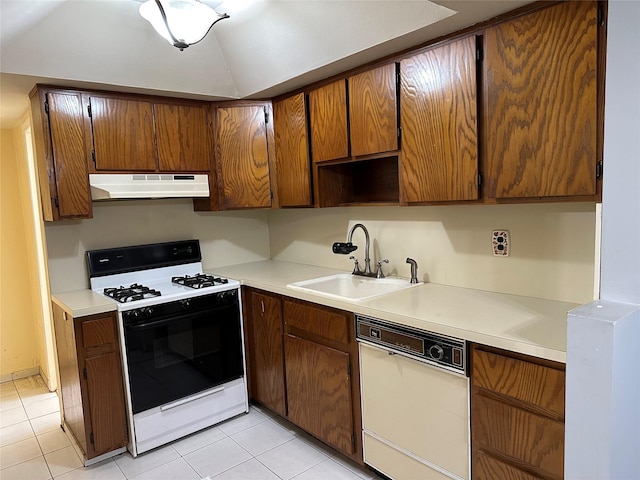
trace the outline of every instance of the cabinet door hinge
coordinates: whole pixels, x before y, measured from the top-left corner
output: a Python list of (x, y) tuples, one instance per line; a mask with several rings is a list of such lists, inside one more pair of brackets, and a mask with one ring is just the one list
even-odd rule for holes
[(478, 174), (478, 186), (481, 186), (483, 183), (483, 174), (484, 173), (480, 172)]
[(356, 442), (356, 437), (355, 433), (352, 433), (351, 442), (352, 442), (352, 446), (355, 450)]
[(598, 5), (597, 16), (598, 25), (603, 26), (604, 26), (605, 23), (604, 12), (602, 5)]
[(90, 432), (89, 437), (90, 443), (92, 444), (96, 443), (94, 441), (94, 436), (93, 432)]
[(479, 39), (476, 44), (476, 60), (477, 62), (481, 62), (483, 59), (483, 51), (482, 47), (481, 42)]
[(83, 370), (83, 377), (86, 381), (87, 377), (87, 371), (85, 367)]
[(400, 142), (402, 135), (402, 127), (398, 127), (397, 130), (397, 137)]
[(270, 199), (273, 200), (274, 196), (273, 191), (270, 191)]
[(347, 372), (349, 377), (353, 376), (352, 375), (352, 367), (350, 363), (348, 366), (348, 372)]
[(49, 105), (47, 100), (45, 100), (44, 105), (45, 112), (48, 116), (49, 114)]
[(92, 111), (90, 103), (87, 107), (88, 115), (91, 119), (92, 115)]
[(596, 163), (596, 178), (597, 180), (601, 180), (603, 177), (603, 165), (602, 161)]
[(92, 150), (91, 152), (92, 160), (94, 164), (95, 167), (96, 164), (96, 157), (95, 150)]
[(59, 200), (57, 196), (56, 196), (52, 198), (54, 204), (56, 208), (59, 208)]
[(269, 123), (269, 115), (267, 107), (265, 107), (267, 106), (263, 107), (264, 114), (265, 124)]

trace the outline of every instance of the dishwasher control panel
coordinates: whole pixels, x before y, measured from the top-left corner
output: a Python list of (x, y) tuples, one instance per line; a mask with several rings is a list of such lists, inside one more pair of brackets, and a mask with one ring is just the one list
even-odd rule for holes
[(386, 348), (391, 353), (400, 353), (462, 374), (466, 374), (466, 342), (463, 340), (409, 327), (402, 326), (365, 316), (356, 315), (356, 335), (358, 339)]

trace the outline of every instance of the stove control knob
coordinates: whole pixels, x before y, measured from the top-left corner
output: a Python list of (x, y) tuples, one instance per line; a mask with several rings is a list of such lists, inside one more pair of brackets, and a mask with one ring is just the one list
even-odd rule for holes
[(180, 306), (181, 304), (182, 309), (188, 309), (191, 305), (191, 304), (189, 299), (184, 299), (180, 301)]
[(429, 348), (429, 355), (433, 358), (437, 360), (441, 360), (444, 356), (444, 352), (443, 348), (439, 345), (434, 345)]
[(142, 317), (146, 319), (150, 319), (152, 317), (153, 313), (153, 308), (151, 307), (148, 307), (141, 309), (142, 313)]

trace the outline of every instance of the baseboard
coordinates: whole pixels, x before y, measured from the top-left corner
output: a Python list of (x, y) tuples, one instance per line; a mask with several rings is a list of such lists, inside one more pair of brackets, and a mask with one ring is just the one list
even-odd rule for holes
[[(0, 375), (0, 383), (2, 383), (36, 375), (41, 375), (45, 378), (39, 366), (35, 366), (30, 368), (13, 372), (6, 374)], [(47, 383), (48, 386), (48, 380)]]

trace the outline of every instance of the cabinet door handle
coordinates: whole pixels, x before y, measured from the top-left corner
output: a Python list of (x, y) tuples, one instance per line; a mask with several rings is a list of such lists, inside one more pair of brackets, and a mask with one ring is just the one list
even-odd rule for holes
[(265, 313), (265, 309), (264, 302), (265, 301), (261, 300), (261, 307), (263, 315)]

